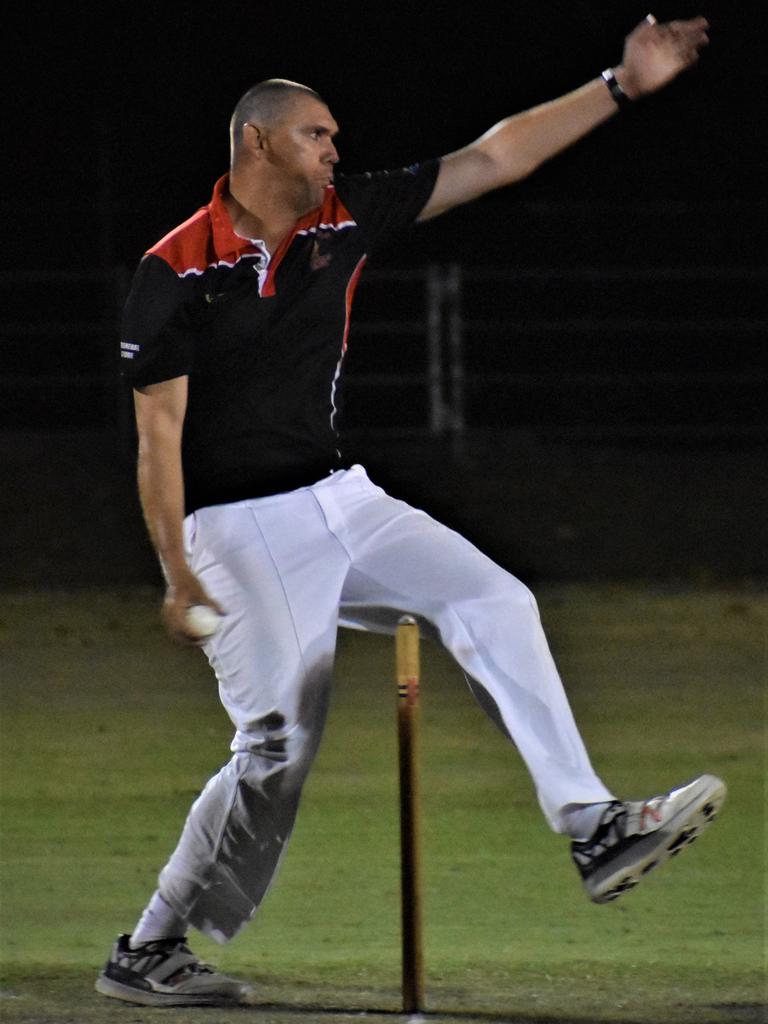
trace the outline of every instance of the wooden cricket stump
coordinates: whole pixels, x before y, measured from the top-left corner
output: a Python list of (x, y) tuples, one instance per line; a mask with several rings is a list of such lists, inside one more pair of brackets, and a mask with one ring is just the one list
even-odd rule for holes
[(418, 756), (419, 748), (419, 688), (420, 670), (418, 625), (412, 616), (400, 617), (396, 632), (396, 677), (398, 689), (398, 730), (400, 809), (401, 864), (402, 976), (403, 1011), (407, 1013), (416, 1013), (425, 1009), (422, 931), (422, 869), (420, 835), (421, 827)]

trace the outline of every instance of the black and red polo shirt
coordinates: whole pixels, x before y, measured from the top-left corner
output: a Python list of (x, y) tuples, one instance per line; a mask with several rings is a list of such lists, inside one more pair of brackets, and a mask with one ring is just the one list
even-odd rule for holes
[(281, 492), (311, 484), (342, 465), (338, 444), (335, 397), (349, 330), (352, 297), (368, 252), (391, 241), (416, 219), (432, 193), (439, 165), (435, 160), (399, 170), (339, 177), (326, 191), (321, 207), (300, 219), (275, 252), (270, 255), (260, 240), (237, 237), (223, 201), (227, 175), (217, 181), (211, 202), (153, 246), (144, 256), (136, 272), (124, 312), (121, 346), (123, 376), (136, 388), (188, 374), (189, 396), (182, 443), (186, 510)]

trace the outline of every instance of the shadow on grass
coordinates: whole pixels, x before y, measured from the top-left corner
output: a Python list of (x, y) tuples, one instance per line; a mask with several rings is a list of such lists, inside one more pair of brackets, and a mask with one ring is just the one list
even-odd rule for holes
[[(588, 1015), (554, 1017), (550, 1012), (517, 1014), (488, 1010), (454, 1009), (431, 1009), (414, 1013), (406, 1013), (400, 1010), (379, 1008), (362, 1009), (304, 1004), (297, 1006), (267, 1002), (253, 1004), (251, 1008), (266, 1014), (278, 1014), (280, 1021), (311, 1019), (330, 1021), (357, 1018), (407, 1021), (409, 1024), (451, 1022), (458, 1024), (480, 1024), (485, 1021), (494, 1024), (626, 1024), (628, 1018), (611, 1018)], [(702, 1007), (691, 1008), (692, 1015), (689, 1019), (696, 1024), (764, 1024), (768, 1019), (768, 1006), (763, 1003), (721, 1003), (708, 1008), (718, 1015), (707, 1019), (701, 1016)], [(631, 1016), (633, 1024), (667, 1024), (655, 1014), (648, 1017)]]
[(659, 1014), (659, 1006), (646, 1010), (626, 1007), (618, 1012), (600, 1012), (599, 1003), (579, 1014), (561, 1013), (552, 1007), (535, 1011), (528, 1008), (518, 1011), (455, 1005), (450, 995), (442, 997), (448, 1005), (410, 1014), (390, 1005), (376, 1006), (382, 996), (373, 991), (350, 993), (347, 1001), (334, 996), (294, 1000), (288, 992), (285, 1001), (258, 1001), (249, 1005), (229, 1006), (159, 1008), (138, 1006), (99, 996), (93, 991), (91, 974), (76, 970), (43, 970), (33, 978), (22, 975), (5, 979), (10, 983), (0, 994), (0, 1019), (10, 1024), (153, 1024), (162, 1020), (178, 1024), (232, 1024), (252, 1020), (262, 1024), (291, 1024), (315, 1020), (324, 1024), (344, 1024), (357, 1019), (376, 1024), (400, 1021), (410, 1024), (577, 1024), (680, 1024), (764, 1024), (768, 1019), (766, 1004), (755, 1002), (727, 1002), (685, 1007), (678, 1004), (670, 1007), (670, 1014)]

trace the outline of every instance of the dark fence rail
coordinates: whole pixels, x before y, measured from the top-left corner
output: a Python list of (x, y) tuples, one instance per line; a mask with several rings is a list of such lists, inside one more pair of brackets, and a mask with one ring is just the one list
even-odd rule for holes
[[(693, 432), (751, 436), (768, 432), (768, 362), (764, 356), (768, 334), (768, 267), (614, 267), (512, 268), (431, 264), (402, 270), (368, 269), (358, 289), (342, 398), (342, 421), (350, 433), (412, 433), (460, 440), (468, 428), (628, 432)], [(118, 377), (118, 320), (129, 277), (123, 268), (110, 271), (8, 271), (0, 274), (0, 342), (5, 357), (0, 382), (0, 429), (109, 429), (130, 433), (130, 398)]]

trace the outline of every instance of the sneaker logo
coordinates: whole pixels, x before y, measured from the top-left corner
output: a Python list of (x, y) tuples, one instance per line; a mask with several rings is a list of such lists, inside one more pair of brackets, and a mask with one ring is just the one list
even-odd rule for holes
[(662, 819), (661, 811), (657, 808), (648, 803), (645, 803), (642, 808), (640, 814), (640, 830), (644, 829), (649, 826), (646, 820), (646, 816), (649, 816), (652, 821), (658, 824)]

